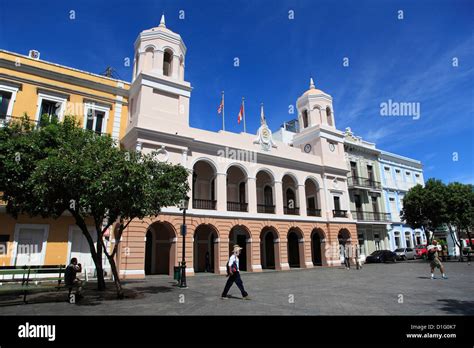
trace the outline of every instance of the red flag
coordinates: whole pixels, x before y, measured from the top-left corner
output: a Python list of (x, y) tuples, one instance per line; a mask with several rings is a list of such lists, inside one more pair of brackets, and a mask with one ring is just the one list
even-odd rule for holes
[(238, 116), (238, 123), (239, 125), (241, 121), (242, 121), (244, 113), (244, 106), (242, 102)]

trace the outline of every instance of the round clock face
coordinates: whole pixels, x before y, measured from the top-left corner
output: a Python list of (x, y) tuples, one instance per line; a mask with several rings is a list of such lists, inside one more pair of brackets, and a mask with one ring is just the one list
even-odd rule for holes
[(304, 147), (304, 151), (307, 153), (309, 153), (311, 150), (311, 146), (310, 144), (306, 144)]
[(330, 151), (332, 151), (332, 153), (335, 149), (335, 144), (334, 143), (330, 143), (329, 146)]

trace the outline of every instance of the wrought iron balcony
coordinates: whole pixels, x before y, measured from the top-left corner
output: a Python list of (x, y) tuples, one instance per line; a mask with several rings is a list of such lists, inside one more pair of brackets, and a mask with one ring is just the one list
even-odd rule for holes
[(353, 217), (360, 221), (376, 221), (387, 222), (391, 221), (391, 214), (389, 213), (374, 212), (368, 211), (361, 211), (355, 210), (357, 211), (352, 211)]
[(348, 186), (351, 187), (359, 187), (377, 189), (381, 189), (381, 183), (372, 179), (368, 178), (360, 177), (348, 177)]
[(289, 215), (299, 215), (299, 207), (289, 208), (291, 207), (284, 206), (284, 214)]
[(215, 210), (216, 208), (216, 200), (198, 199), (193, 199), (193, 208), (196, 209)]
[(228, 201), (227, 204), (227, 210), (230, 211), (234, 211), (247, 212), (248, 210), (248, 203), (245, 203)]
[(331, 211), (333, 212), (333, 217), (340, 217), (345, 218), (349, 217), (347, 215), (347, 210), (335, 210)]
[(263, 213), (274, 214), (275, 212), (275, 206), (273, 205), (258, 204), (257, 207), (257, 212), (259, 213)]
[(321, 215), (321, 209), (317, 209), (307, 208), (307, 216), (316, 216), (320, 217)]

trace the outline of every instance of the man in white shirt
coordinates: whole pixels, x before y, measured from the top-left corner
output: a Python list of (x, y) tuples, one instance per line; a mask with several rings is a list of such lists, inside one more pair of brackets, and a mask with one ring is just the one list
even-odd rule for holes
[(441, 246), (437, 244), (437, 240), (433, 240), (431, 245), (428, 246), (427, 251), (427, 256), (429, 263), (430, 261), (431, 273), (431, 279), (435, 279), (434, 272), (435, 268), (439, 268), (443, 279), (447, 279), (447, 277), (445, 274), (445, 270), (443, 265), (440, 261), (438, 256), (438, 252), (442, 250)]
[(227, 266), (227, 274), (228, 278), (223, 292), (221, 296), (222, 299), (228, 299), (227, 294), (234, 282), (235, 282), (241, 292), (243, 299), (248, 300), (250, 299), (247, 292), (245, 290), (240, 276), (239, 267), (239, 256), (242, 249), (239, 245), (234, 245), (233, 252), (229, 259)]

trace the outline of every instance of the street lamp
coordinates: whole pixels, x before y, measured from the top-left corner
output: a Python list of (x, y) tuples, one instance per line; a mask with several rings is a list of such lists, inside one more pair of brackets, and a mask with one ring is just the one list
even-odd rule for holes
[(189, 202), (189, 198), (187, 195), (185, 198), (181, 200), (179, 207), (183, 212), (183, 224), (181, 225), (182, 247), (182, 252), (181, 271), (181, 275), (178, 286), (181, 288), (187, 288), (186, 277), (186, 270), (185, 251), (185, 247), (186, 225), (186, 211), (188, 208)]

